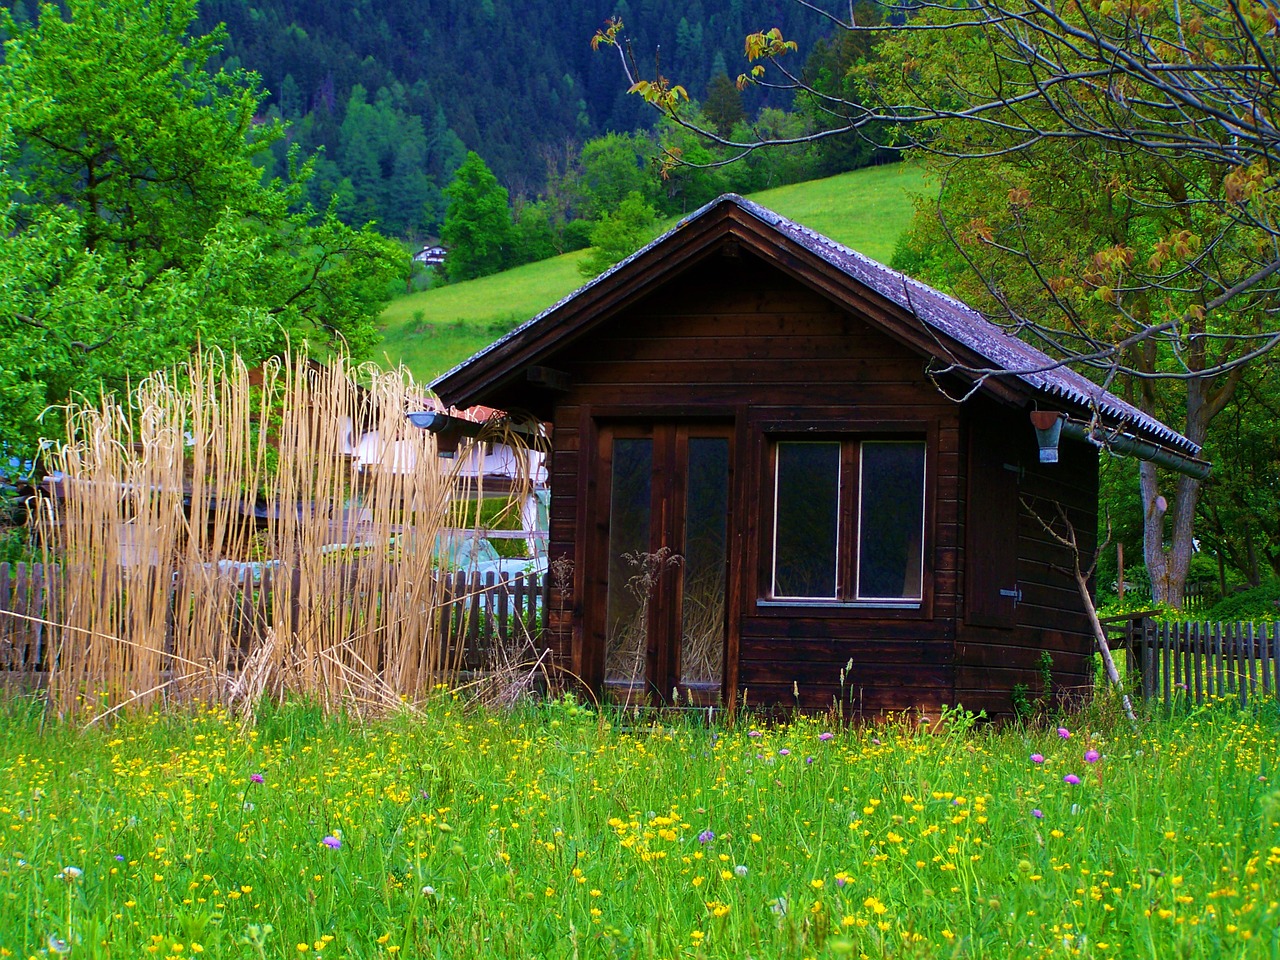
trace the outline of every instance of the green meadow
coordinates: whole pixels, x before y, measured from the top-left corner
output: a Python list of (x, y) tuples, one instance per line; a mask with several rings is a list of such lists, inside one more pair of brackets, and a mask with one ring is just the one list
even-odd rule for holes
[[(521, 322), (535, 316), (585, 282), (576, 266), (587, 251), (578, 251), (483, 278), (398, 297), (382, 313), (383, 341), (375, 349), (375, 358), (390, 365), (403, 362), (420, 381), (428, 382)], [(922, 174), (915, 168), (901, 163), (860, 170), (821, 180), (786, 186), (754, 194), (749, 198), (876, 259), (887, 262), (913, 211), (912, 200), (926, 189)]]
[(568, 700), (496, 714), (444, 693), (410, 714), (376, 721), (324, 717), (317, 708), (266, 706), (248, 729), (217, 711), (156, 713), (82, 731), (9, 708), (0, 723), (0, 957), (146, 957), (559, 958), (1126, 958), (1275, 957), (1280, 950), (1280, 754), (1275, 711), (1245, 712), (1227, 702), (1131, 730), (1093, 707), (1060, 727), (977, 729), (954, 713), (935, 732), (914, 721), (851, 728), (814, 716), (779, 725), (684, 716), (599, 715)]

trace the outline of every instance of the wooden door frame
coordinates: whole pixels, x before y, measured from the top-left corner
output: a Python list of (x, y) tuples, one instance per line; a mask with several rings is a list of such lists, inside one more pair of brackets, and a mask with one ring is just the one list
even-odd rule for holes
[[(588, 504), (589, 516), (585, 518), (584, 564), (590, 572), (583, 621), (583, 677), (596, 692), (603, 694), (606, 642), (613, 441), (618, 438), (652, 438), (654, 446), (651, 500), (650, 551), (673, 542), (683, 548), (687, 486), (688, 444), (691, 430), (695, 439), (705, 436), (726, 440), (728, 447), (725, 532), (725, 634), (720, 696), (726, 704), (737, 675), (737, 644), (733, 632), (739, 620), (733, 606), (739, 593), (737, 587), (742, 556), (732, 548), (737, 532), (738, 423), (727, 417), (628, 416), (596, 419), (593, 432), (592, 485), (595, 491)], [(646, 689), (656, 689), (664, 701), (669, 694), (678, 662), (683, 579), (672, 572), (659, 577), (651, 598), (646, 653)]]

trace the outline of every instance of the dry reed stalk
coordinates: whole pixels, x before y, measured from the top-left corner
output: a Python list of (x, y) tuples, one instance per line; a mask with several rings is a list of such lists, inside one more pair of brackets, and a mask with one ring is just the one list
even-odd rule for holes
[[(47, 551), (62, 558), (49, 686), (50, 699), (62, 714), (86, 713), (131, 699), (144, 706), (159, 696), (251, 704), (264, 693), (305, 692), (330, 707), (398, 704), (455, 677), (464, 650), (441, 633), (442, 578), (436, 572), (438, 536), (466, 513), (465, 497), (483, 494), (455, 472), (441, 469), (433, 435), (410, 426), (404, 413), (418, 407), (422, 393), (402, 370), (391, 373), (337, 359), (327, 366), (286, 358), (251, 373), (238, 358), (205, 353), (177, 371), (156, 374), (137, 386), (125, 404), (106, 398), (72, 407), (67, 418), (69, 439), (56, 455), (67, 495), (40, 523)], [(343, 452), (347, 427), (377, 438), (376, 464), (359, 472)], [(493, 437), (516, 444), (518, 436)]]

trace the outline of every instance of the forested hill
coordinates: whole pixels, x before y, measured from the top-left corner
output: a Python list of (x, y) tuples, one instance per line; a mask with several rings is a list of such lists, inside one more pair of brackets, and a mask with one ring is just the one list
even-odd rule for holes
[[(652, 71), (654, 51), (660, 50), (662, 72), (685, 85), (695, 99), (702, 98), (713, 75), (742, 73), (741, 49), (746, 33), (777, 26), (799, 43), (802, 58), (822, 33), (824, 24), (789, 0), (201, 0), (199, 26), (203, 33), (222, 21), (230, 34), (224, 53), (229, 62), (257, 71), (270, 92), (269, 108), (293, 124), (293, 136), (308, 151), (323, 145), (326, 155), (315, 184), (318, 198), (349, 189), (350, 219), (373, 213), (389, 233), (414, 232), (415, 223), (388, 221), (387, 211), (417, 211), (432, 204), (466, 149), (477, 151), (513, 193), (535, 194), (545, 180), (549, 163), (591, 136), (651, 125), (654, 117), (636, 97), (628, 97), (615, 50), (592, 52), (589, 40), (610, 16), (622, 17), (643, 67)], [(750, 113), (764, 104), (758, 91), (749, 91), (744, 105)]]

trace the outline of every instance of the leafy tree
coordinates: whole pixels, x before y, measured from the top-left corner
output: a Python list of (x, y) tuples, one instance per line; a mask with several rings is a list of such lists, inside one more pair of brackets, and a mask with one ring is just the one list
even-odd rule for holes
[[(962, 15), (935, 11), (927, 20), (936, 28), (895, 35), (880, 48), (879, 91), (926, 109), (943, 101), (974, 106), (991, 121), (934, 121), (922, 156), (943, 186), (939, 204), (922, 214), (916, 245), (932, 267), (923, 271), (1066, 361), (1080, 363), (1200, 445), (1208, 443), (1212, 421), (1228, 407), (1249, 365), (1278, 341), (1272, 317), (1278, 288), (1269, 278), (1280, 264), (1269, 251), (1280, 235), (1250, 152), (1268, 148), (1221, 121), (1215, 100), (1242, 84), (1260, 101), (1280, 104), (1280, 86), (1258, 82), (1251, 18), (1213, 10), (1212, 42), (1184, 33), (1178, 12), (1157, 6), (1136, 21), (1085, 11), (1035, 16), (1045, 49), (1055, 52), (1058, 79), (1044, 88), (1039, 62), (991, 60), (1012, 43), (969, 27), (951, 28)], [(1193, 528), (1202, 492), (1201, 482), (1185, 476), (1163, 477), (1154, 463), (1142, 461), (1138, 470), (1144, 517), (1144, 557), (1156, 600), (1179, 605), (1194, 552)], [(1187, 90), (1172, 91), (1161, 78), (1162, 64), (1189, 77)], [(1002, 83), (1023, 92), (1016, 106), (989, 99)], [(1208, 73), (1179, 69), (1211, 54), (1219, 69)], [(1088, 104), (1101, 84), (1112, 93), (1101, 113)], [(906, 82), (886, 67), (891, 60), (913, 65)], [(1098, 52), (1111, 45), (1126, 52), (1117, 60)], [(1109, 79), (1096, 79), (1101, 62)]]
[(653, 152), (653, 147), (642, 135), (613, 133), (587, 141), (583, 146), (580, 157), (582, 191), (585, 196), (584, 215), (591, 219), (598, 219), (603, 215), (616, 209), (628, 195), (634, 192), (644, 194), (653, 192), (655, 179), (646, 169), (646, 161)]
[(815, 156), (818, 147), (806, 141), (813, 128), (809, 119), (802, 111), (789, 112), (772, 108), (762, 109), (750, 128), (744, 123), (735, 126), (733, 136), (745, 139), (754, 133), (766, 141), (788, 141), (787, 145), (759, 151), (754, 151), (730, 164), (725, 169), (734, 190), (747, 193), (811, 179), (817, 175), (819, 161)]
[(186, 36), (195, 14), (195, 0), (68, 0), (64, 10), (46, 3), (34, 22), (20, 23), (6, 13), (0, 23), (7, 39), (0, 71), (0, 236), (0, 396), (0, 434), (29, 442), (41, 431), (35, 415), (74, 392), (116, 387), (186, 355), (196, 344), (237, 350), (252, 363), (292, 344), (324, 346), (343, 339), (358, 353), (372, 344), (388, 281), (406, 268), (403, 253), (369, 230), (354, 231), (329, 214), (317, 215), (304, 201), (309, 165), (292, 162), (290, 180), (264, 180), (257, 164), (282, 129), (253, 122), (262, 99), (253, 76), (203, 67), (218, 51), (221, 35)]
[[(665, 119), (659, 124), (659, 135), (668, 156), (678, 158), (679, 162), (662, 169), (660, 208), (665, 215), (678, 215), (690, 212), (729, 190), (729, 173), (723, 165), (727, 157), (718, 147), (679, 124)], [(685, 113), (700, 117), (695, 104)]]
[(468, 152), (465, 159), (444, 191), (447, 206), (441, 239), (449, 251), (446, 263), (447, 275), (451, 281), (461, 281), (498, 272), (507, 265), (511, 250), (513, 228), (507, 190), (500, 185), (481, 157), (474, 152)]
[(653, 207), (648, 204), (639, 192), (633, 192), (623, 199), (614, 213), (604, 215), (598, 222), (591, 234), (592, 251), (579, 262), (579, 270), (584, 276), (593, 277), (637, 250), (656, 234), (656, 216)]
[[(939, 255), (937, 243), (919, 253), (919, 261), (943, 268), (961, 261), (963, 270), (932, 279), (954, 283), (992, 318), (1131, 396), (1140, 406), (1175, 423), (1194, 442), (1205, 443), (1210, 423), (1230, 402), (1245, 367), (1280, 343), (1280, 328), (1273, 319), (1280, 290), (1280, 221), (1275, 200), (1275, 144), (1280, 141), (1280, 35), (1271, 6), (1195, 0), (1126, 4), (1098, 0), (1062, 5), (1030, 0), (913, 3), (904, 24), (830, 13), (827, 20), (875, 45), (872, 56), (841, 76), (839, 90), (822, 89), (787, 66), (798, 45), (775, 28), (746, 37), (749, 70), (741, 82), (790, 89), (812, 99), (834, 123), (809, 135), (811, 141), (890, 130), (895, 147), (914, 147), (941, 175), (942, 238), (956, 253)], [(1191, 477), (1163, 478), (1151, 462), (1140, 466), (1145, 558), (1157, 600), (1179, 605), (1193, 553), (1192, 529), (1201, 486)], [(624, 55), (630, 87), (682, 128), (699, 131), (723, 148), (749, 152), (770, 145), (757, 137), (725, 142), (687, 109), (682, 88), (661, 76), (644, 80)], [(595, 40), (625, 50), (618, 23), (611, 23)], [(951, 371), (978, 378), (1005, 374), (956, 366)]]
[(1256, 587), (1272, 576), (1280, 579), (1280, 515), (1275, 508), (1280, 499), (1280, 447), (1276, 439), (1280, 429), (1280, 403), (1276, 402), (1273, 383), (1277, 368), (1275, 362), (1253, 366), (1242, 380), (1229, 405), (1213, 423), (1208, 438), (1207, 453), (1216, 466), (1213, 474), (1206, 483), (1199, 503), (1198, 533), (1204, 547), (1221, 559), (1223, 567), (1239, 574), (1240, 581)]
[(538, 261), (552, 257), (561, 252), (562, 242), (558, 240), (549, 215), (547, 205), (543, 202), (523, 204), (515, 223), (514, 228), (512, 265)]

